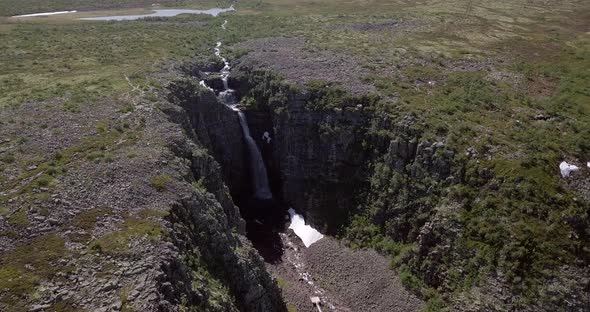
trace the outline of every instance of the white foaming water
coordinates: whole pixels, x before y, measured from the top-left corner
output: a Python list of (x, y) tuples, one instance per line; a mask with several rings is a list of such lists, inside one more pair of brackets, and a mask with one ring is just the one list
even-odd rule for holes
[(306, 247), (312, 246), (311, 245), (324, 237), (322, 234), (310, 226), (305, 224), (305, 220), (301, 215), (297, 214), (293, 208), (290, 208), (288, 211), (291, 221), (289, 228), (293, 230), (297, 236), (301, 239), (305, 246)]
[(202, 81), (199, 81), (199, 84), (204, 87), (211, 91), (214, 91), (211, 87), (207, 86), (204, 80), (200, 80)]
[(76, 13), (78, 11), (74, 10), (72, 11), (62, 11), (50, 12), (38, 13), (21, 15), (11, 16), (14, 17), (29, 17), (48, 16), (55, 15), (72, 13)]
[(173, 17), (182, 14), (203, 14), (210, 15), (215, 17), (222, 13), (233, 11), (235, 10), (233, 5), (228, 8), (215, 8), (207, 10), (201, 10), (179, 9), (173, 9), (153, 10), (153, 12), (149, 14), (137, 15), (111, 16), (98, 17), (86, 18), (80, 18), (81, 20), (96, 21), (108, 21), (113, 20), (118, 21), (131, 20), (135, 20), (144, 18), (149, 17)]
[[(218, 41), (214, 49), (214, 54), (221, 59), (224, 64), (224, 66), (219, 73), (221, 77), (223, 85), (223, 90), (219, 95), (221, 99), (224, 103), (230, 107), (234, 105), (236, 100), (234, 94), (234, 90), (229, 88), (228, 82), (228, 78), (230, 73), (231, 67), (229, 63), (226, 58), (221, 55), (221, 48), (222, 42)], [(224, 30), (226, 26), (227, 22), (226, 20), (222, 27)]]
[(248, 125), (244, 113), (238, 110), (237, 109), (239, 120), (250, 157), (250, 167), (252, 171), (252, 181), (254, 185), (255, 197), (261, 199), (272, 199), (272, 194), (269, 186), (266, 168), (264, 164), (262, 156), (253, 138), (251, 137)]
[[(235, 105), (236, 100), (234, 94), (234, 90), (230, 89), (228, 85), (228, 78), (231, 68), (229, 62), (221, 54), (221, 47), (222, 43), (220, 41), (216, 43), (214, 50), (215, 55), (221, 59), (224, 64), (224, 66), (219, 73), (221, 75), (223, 83), (223, 91), (218, 94), (223, 103), (238, 113), (240, 125), (241, 127), (248, 151), (250, 160), (251, 176), (255, 192), (254, 197), (261, 199), (272, 199), (272, 193), (270, 190), (266, 168), (261, 154), (254, 140), (251, 136), (245, 114), (238, 109)], [(228, 21), (224, 21), (221, 27), (225, 30)]]
[[(225, 90), (229, 90), (228, 81), (228, 77), (230, 73), (231, 68), (229, 63), (226, 58), (224, 58), (221, 54), (221, 50), (220, 50), (222, 42), (217, 42), (216, 44), (215, 51), (215, 55), (221, 59), (225, 66), (221, 69), (220, 74), (222, 78), (223, 85)], [(225, 26), (221, 26), (224, 27), (225, 30)]]
[(265, 131), (263, 134), (262, 139), (264, 141), (268, 144), (270, 143), (272, 139), (271, 138), (269, 132)]

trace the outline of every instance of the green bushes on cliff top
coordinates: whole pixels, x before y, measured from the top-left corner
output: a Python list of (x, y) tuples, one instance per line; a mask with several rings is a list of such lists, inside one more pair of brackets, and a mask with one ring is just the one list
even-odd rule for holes
[[(458, 292), (468, 291), (494, 274), (501, 274), (519, 298), (514, 304), (519, 307), (530, 304), (546, 291), (546, 281), (559, 276), (562, 265), (585, 266), (590, 259), (589, 202), (580, 199), (579, 190), (569, 188), (559, 174), (558, 165), (564, 159), (585, 160), (589, 152), (590, 92), (588, 88), (590, 59), (588, 42), (578, 41), (562, 53), (558, 62), (521, 63), (516, 67), (532, 85), (538, 79), (555, 79), (555, 90), (546, 97), (530, 94), (520, 85), (510, 85), (496, 81), (483, 72), (454, 72), (437, 74), (447, 77), (431, 86), (405, 88), (391, 80), (377, 85), (384, 91), (399, 95), (401, 103), (397, 110), (412, 112), (426, 123), (421, 132), (425, 140), (440, 138), (439, 128), (444, 126), (448, 146), (459, 152), (454, 174), (459, 183), (443, 192), (436, 191), (441, 186), (424, 184), (421, 180), (396, 177), (384, 163), (376, 163), (371, 180), (372, 196), (368, 196), (361, 217), (356, 217), (346, 231), (346, 238), (358, 245), (374, 247), (386, 237), (392, 237), (400, 244), (412, 243), (416, 237), (416, 230), (432, 217), (435, 205), (449, 200), (461, 203), (462, 209), (455, 219), (462, 228), (462, 237), (454, 242), (457, 251), (438, 260), (424, 259), (407, 267), (413, 275), (430, 274), (420, 270), (436, 267), (435, 271), (447, 273), (446, 285)], [(462, 156), (469, 147), (478, 153), (472, 158)], [(550, 120), (536, 120), (539, 112), (550, 116)], [(375, 130), (375, 136), (388, 136)]]
[(27, 244), (19, 246), (0, 255), (0, 295), (0, 308), (12, 311), (26, 311), (23, 298), (28, 295), (32, 294), (40, 281), (53, 276), (60, 270), (68, 270), (58, 265), (57, 261), (68, 254), (64, 244), (64, 240), (56, 234), (47, 234), (35, 238)]
[(157, 241), (163, 233), (162, 226), (156, 221), (152, 219), (145, 219), (132, 216), (127, 216), (124, 220), (119, 229), (105, 235), (93, 241), (90, 245), (90, 250), (100, 253), (112, 255), (125, 255), (129, 254), (129, 245), (133, 240), (141, 237), (145, 237), (151, 241)]

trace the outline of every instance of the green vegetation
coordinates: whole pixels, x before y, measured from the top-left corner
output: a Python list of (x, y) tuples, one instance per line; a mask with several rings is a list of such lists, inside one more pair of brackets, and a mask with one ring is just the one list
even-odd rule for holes
[(234, 75), (239, 79), (244, 79), (247, 75), (248, 79), (251, 83), (245, 91), (243, 103), (253, 108), (264, 110), (269, 108), (274, 103), (284, 103), (293, 87), (286, 83), (279, 74), (273, 72), (262, 70), (255, 70), (251, 72), (241, 72)]
[(207, 194), (208, 192), (207, 188), (204, 181), (204, 178), (201, 178), (197, 181), (192, 183), (192, 186), (194, 190), (201, 194)]
[(187, 266), (192, 269), (193, 283), (193, 288), (202, 290), (207, 294), (208, 300), (203, 301), (199, 307), (201, 310), (213, 310), (236, 311), (235, 302), (236, 302), (230, 291), (221, 280), (212, 274), (209, 267), (201, 256), (198, 249), (194, 249), (187, 254), (183, 259)]
[(139, 219), (157, 218), (161, 218), (161, 219), (165, 218), (170, 214), (169, 210), (165, 210), (147, 209), (143, 209), (145, 210), (141, 210), (138, 214)]
[[(102, 100), (107, 96), (131, 91), (127, 76), (134, 85), (142, 87), (150, 83), (144, 77), (152, 70), (151, 65), (157, 65), (161, 62), (176, 59), (186, 59), (197, 54), (208, 54), (215, 41), (216, 33), (208, 24), (213, 22), (211, 17), (204, 16), (176, 17), (175, 22), (165, 23), (150, 20), (122, 23), (96, 23), (66, 22), (50, 25), (40, 25), (32, 23), (16, 23), (9, 21), (0, 28), (0, 69), (0, 107), (19, 105), (27, 101), (41, 101), (54, 98), (61, 98), (65, 111), (76, 112), (83, 106)], [(145, 59), (150, 62), (150, 66), (146, 66)], [(19, 51), (27, 54), (26, 58)], [(195, 23), (195, 20), (206, 23)]]
[(281, 289), (285, 289), (289, 287), (289, 282), (286, 280), (279, 277), (277, 277), (277, 281), (276, 279), (278, 285)]
[(67, 255), (63, 239), (54, 234), (48, 234), (34, 239), (27, 244), (18, 247), (1, 255), (0, 258), (0, 291), (3, 295), (0, 299), (0, 307), (8, 309), (12, 311), (27, 311), (24, 305), (23, 298), (33, 292), (41, 279), (51, 277), (60, 270), (66, 269), (56, 266), (56, 261)]
[(306, 87), (311, 94), (310, 100), (306, 103), (310, 109), (314, 110), (338, 108), (353, 107), (357, 105), (372, 106), (379, 100), (379, 97), (375, 95), (370, 95), (352, 96), (341, 87), (324, 81), (314, 80), (308, 82)]
[[(419, 128), (424, 139), (433, 141), (446, 136), (447, 146), (459, 152), (472, 148), (480, 154), (471, 159), (461, 157), (457, 158), (456, 168), (463, 168), (461, 183), (445, 191), (446, 184), (429, 179), (410, 179), (393, 171), (383, 162), (375, 162), (371, 185), (372, 192), (367, 201), (368, 209), (352, 222), (344, 236), (355, 244), (381, 249), (384, 233), (403, 245), (415, 240), (421, 226), (432, 217), (434, 207), (449, 200), (460, 202), (463, 208), (455, 218), (464, 229), (462, 238), (456, 241), (458, 253), (471, 259), (447, 258), (439, 262), (404, 260), (411, 266), (403, 266), (402, 279), (408, 286), (432, 301), (437, 306), (441, 304), (439, 297), (427, 297), (423, 290), (439, 284), (426, 285), (419, 280), (422, 268), (437, 265), (439, 272), (449, 272), (448, 284), (457, 292), (468, 291), (499, 270), (521, 297), (517, 305), (529, 305), (546, 289), (546, 280), (559, 275), (560, 266), (566, 264), (574, 265), (590, 258), (588, 223), (589, 202), (581, 201), (575, 191), (566, 187), (559, 175), (557, 166), (564, 157), (585, 160), (589, 153), (590, 93), (587, 85), (590, 77), (585, 69), (590, 65), (589, 42), (583, 40), (572, 43), (560, 53), (558, 61), (549, 63), (543, 60), (530, 63), (521, 62), (514, 68), (527, 79), (528, 90), (541, 77), (555, 82), (554, 90), (549, 95), (528, 94), (522, 87), (504, 82), (497, 82), (481, 71), (447, 73), (441, 69), (425, 74), (424, 80), (440, 77), (434, 86), (409, 87), (411, 79), (401, 82), (378, 80), (377, 87), (385, 93), (400, 95), (400, 106), (389, 112), (391, 118), (399, 117), (399, 111), (417, 116), (426, 122), (427, 127)], [(552, 117), (551, 123), (533, 118), (541, 112)], [(389, 132), (376, 128), (371, 130), (375, 136), (391, 136)], [(456, 267), (463, 268), (459, 274)]]
[(15, 226), (22, 227), (26, 227), (30, 225), (30, 221), (28, 219), (26, 210), (21, 208), (16, 212), (9, 217), (8, 219), (8, 223)]
[(166, 191), (167, 187), (172, 180), (170, 176), (168, 175), (158, 175), (150, 178), (150, 185), (158, 191), (161, 192)]
[(80, 213), (73, 218), (72, 223), (74, 226), (78, 227), (87, 231), (92, 231), (98, 219), (103, 216), (110, 214), (112, 210), (109, 208), (95, 208)]
[(127, 217), (120, 226), (120, 229), (101, 237), (90, 244), (90, 249), (98, 253), (103, 253), (113, 255), (125, 255), (129, 253), (129, 243), (134, 239), (145, 237), (152, 241), (159, 239), (162, 234), (162, 227), (158, 222), (150, 219), (142, 219), (134, 217)]
[(292, 305), (294, 304), (288, 303), (287, 306), (287, 311), (290, 312), (296, 312), (298, 311), (296, 307), (297, 306)]

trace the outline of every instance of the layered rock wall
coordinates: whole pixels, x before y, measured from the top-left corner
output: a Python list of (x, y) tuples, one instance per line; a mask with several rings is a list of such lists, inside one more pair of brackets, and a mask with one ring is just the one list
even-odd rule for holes
[[(181, 266), (183, 270), (171, 269), (170, 289), (182, 297), (184, 301), (201, 303), (200, 307), (216, 311), (284, 311), (285, 307), (278, 287), (265, 269), (263, 260), (245, 237), (245, 224), (232, 200), (227, 184), (234, 185), (234, 192), (242, 192), (239, 188), (245, 172), (242, 155), (243, 151), (242, 136), (235, 113), (217, 101), (212, 93), (199, 87), (197, 82), (187, 79), (177, 81), (170, 86), (170, 100), (177, 105), (171, 105), (163, 109), (174, 123), (183, 125), (186, 135), (186, 140), (177, 144), (172, 144), (171, 148), (177, 155), (189, 161), (191, 170), (186, 179), (193, 184), (193, 191), (172, 207), (170, 218), (172, 229), (172, 241), (178, 248), (183, 260)], [(209, 291), (209, 298), (202, 298), (203, 294), (195, 293), (194, 289), (188, 292), (186, 284), (191, 282), (177, 276), (190, 276), (193, 281), (200, 282), (211, 280), (219, 282), (205, 286)], [(209, 155), (205, 147), (214, 155)], [(220, 166), (218, 161), (225, 165)]]

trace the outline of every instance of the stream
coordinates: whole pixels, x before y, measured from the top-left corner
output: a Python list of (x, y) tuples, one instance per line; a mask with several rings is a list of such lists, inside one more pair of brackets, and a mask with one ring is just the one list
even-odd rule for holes
[[(251, 180), (254, 191), (254, 198), (262, 200), (271, 200), (273, 196), (270, 190), (268, 179), (268, 175), (262, 155), (255, 141), (251, 136), (245, 113), (240, 110), (237, 105), (238, 103), (235, 95), (235, 91), (229, 87), (228, 80), (231, 70), (230, 62), (221, 54), (222, 41), (218, 41), (214, 49), (214, 54), (222, 60), (224, 66), (218, 73), (221, 77), (223, 84), (223, 89), (218, 96), (222, 103), (237, 112), (244, 139), (247, 147), (250, 162), (249, 162), (251, 173)], [(290, 227), (300, 238), (307, 247), (321, 239), (323, 235), (305, 223), (303, 216), (297, 214), (293, 208), (289, 208), (288, 212), (291, 223)], [(210, 90), (214, 90), (209, 86), (207, 86), (204, 80), (200, 80), (200, 85), (207, 87)], [(225, 31), (228, 23), (226, 19), (221, 26)], [(268, 137), (268, 131), (264, 134)]]
[[(270, 266), (281, 266), (286, 267), (297, 275), (299, 281), (303, 281), (307, 286), (305, 291), (310, 298), (314, 296), (320, 298), (322, 305), (334, 311), (334, 305), (330, 303), (323, 289), (315, 283), (310, 273), (305, 270), (305, 263), (300, 248), (307, 248), (324, 237), (321, 233), (305, 223), (303, 216), (297, 214), (293, 208), (288, 209), (288, 214), (279, 215), (280, 205), (274, 199), (269, 185), (268, 174), (261, 152), (251, 134), (245, 113), (238, 106), (239, 102), (235, 95), (235, 90), (229, 87), (228, 78), (231, 72), (231, 66), (228, 60), (221, 53), (222, 42), (218, 41), (214, 48), (214, 54), (223, 61), (224, 66), (218, 73), (221, 77), (223, 84), (223, 89), (218, 93), (218, 97), (221, 102), (237, 113), (243, 136), (247, 149), (249, 158), (250, 178), (253, 190), (252, 199), (248, 201), (247, 207), (240, 207), (247, 212), (243, 214), (247, 222), (247, 232), (249, 238)], [(284, 233), (284, 227), (276, 232), (277, 224), (282, 224), (286, 218), (290, 220), (289, 228), (301, 241), (304, 247), (299, 243), (293, 241), (290, 235)], [(265, 216), (248, 217), (249, 211), (257, 211)], [(205, 80), (200, 80), (200, 85), (214, 92), (214, 89), (206, 84)], [(269, 133), (265, 132), (262, 139), (269, 143), (270, 138)], [(226, 19), (221, 26), (223, 30), (227, 30), (228, 22)], [(271, 269), (276, 272), (276, 268)]]

